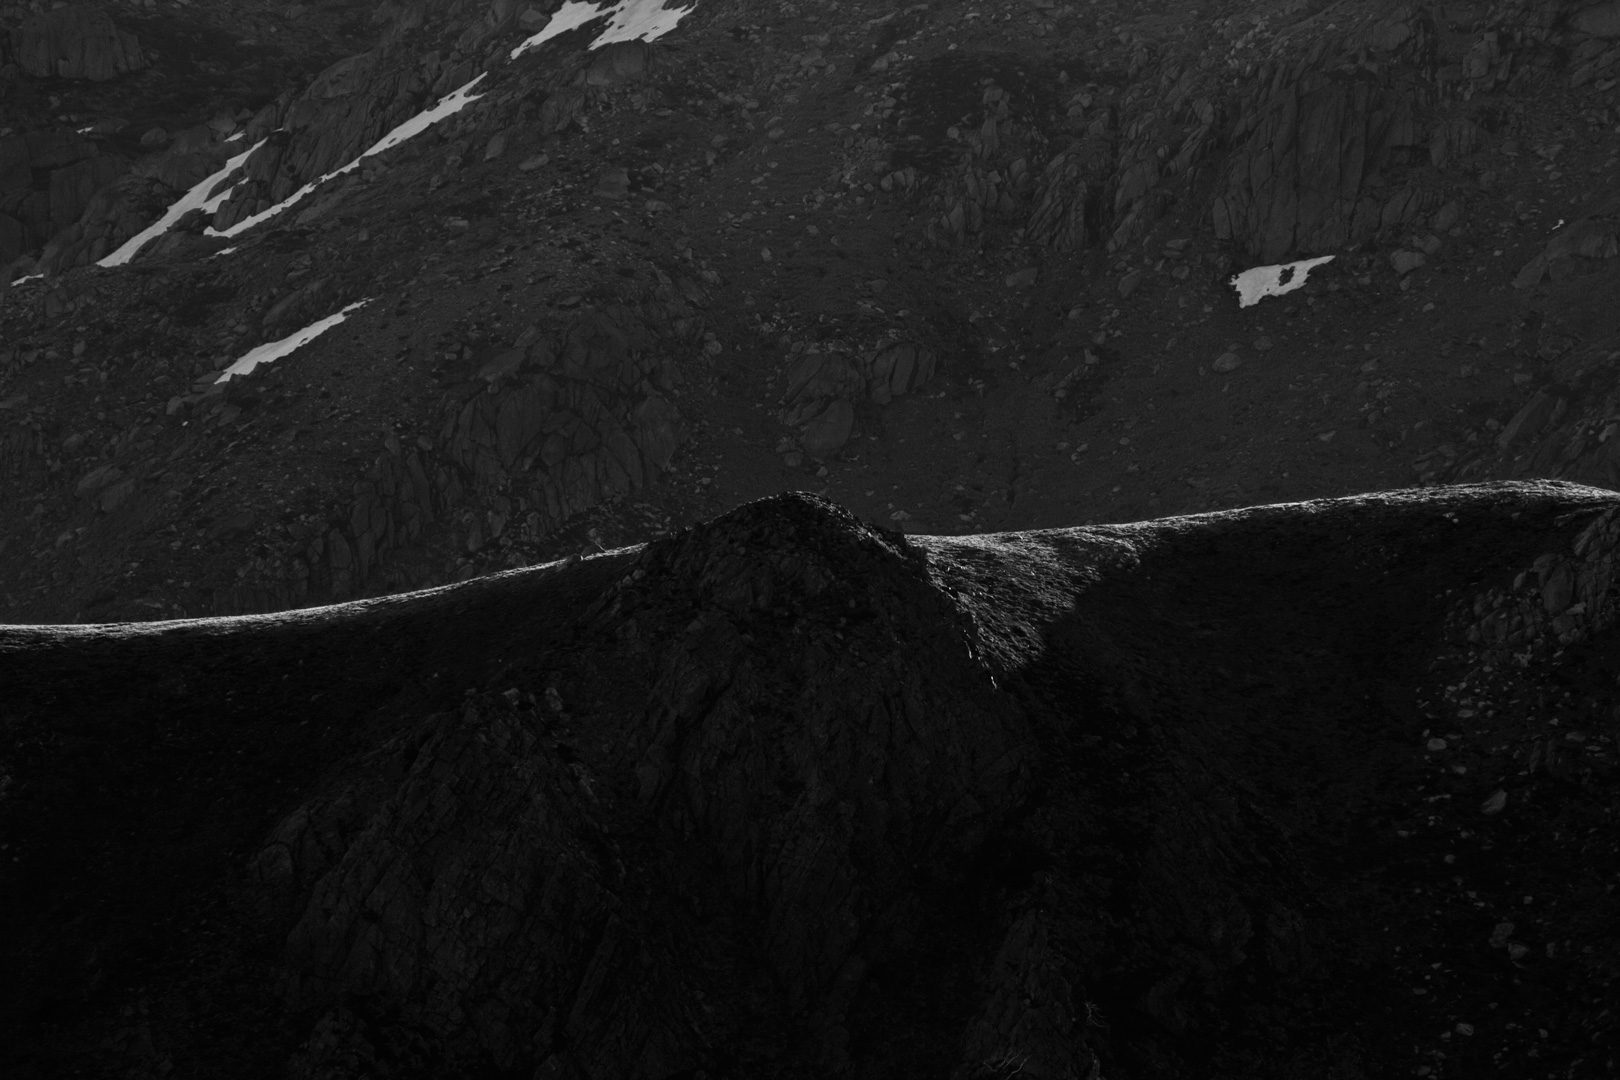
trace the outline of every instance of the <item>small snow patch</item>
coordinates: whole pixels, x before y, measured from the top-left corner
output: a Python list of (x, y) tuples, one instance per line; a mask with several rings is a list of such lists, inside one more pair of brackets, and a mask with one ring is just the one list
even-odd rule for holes
[(1266, 296), (1281, 296), (1306, 284), (1310, 270), (1336, 257), (1331, 255), (1310, 260), (1252, 268), (1233, 277), (1228, 281), (1239, 293), (1241, 307), (1250, 307)]

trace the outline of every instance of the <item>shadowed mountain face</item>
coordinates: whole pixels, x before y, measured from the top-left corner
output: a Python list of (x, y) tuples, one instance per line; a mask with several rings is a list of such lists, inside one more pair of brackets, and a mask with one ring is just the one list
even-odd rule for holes
[(653, 543), (395, 597), (279, 614), (157, 623), (0, 627), (0, 825), (7, 981), (0, 1020), (5, 1075), (324, 1077), (983, 1077), (1164, 1078), (1608, 1075), (1619, 964), (1614, 576), (1620, 507), (1613, 492), (1542, 480), (1420, 489), (1120, 525), (948, 537), (889, 532), (809, 492), (752, 502)]

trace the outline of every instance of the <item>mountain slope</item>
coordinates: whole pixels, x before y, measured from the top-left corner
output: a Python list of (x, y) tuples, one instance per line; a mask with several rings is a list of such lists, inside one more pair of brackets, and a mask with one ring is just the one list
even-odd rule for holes
[[(934, 533), (1114, 520), (1459, 479), (1545, 475), (1609, 484), (1610, 329), (1601, 299), (1613, 229), (1589, 182), (1614, 167), (1608, 21), (1588, 13), (1506, 5), (1411, 12), (1382, 5), (1207, 6), (1185, 20), (1100, 6), (1020, 6), (991, 21), (969, 9), (697, 5), (651, 42), (611, 39), (613, 12), (510, 58), (564, 10), (420, 3), (367, 9), (235, 10), (262, 44), (321, 18), (374, 35), (372, 48), (225, 115), (203, 108), (166, 150), (147, 153), (41, 252), (36, 277), (0, 296), (4, 497), (0, 597), (12, 622), (129, 619), (280, 608), (445, 581), (594, 546), (635, 542), (737, 502), (808, 484), (876, 519)], [(264, 138), (209, 220), (193, 214), (123, 267), (94, 268), (195, 183)], [(1244, 265), (1331, 253), (1303, 288), (1241, 308), (1228, 281)], [(243, 357), (363, 300), (345, 323), (246, 378), (217, 379)], [(385, 153), (359, 157), (392, 129), (481, 75), (477, 100)], [(21, 77), (7, 101), (55, 89), (109, 107), (99, 84)], [(358, 165), (230, 240), (213, 237), (355, 161)]]

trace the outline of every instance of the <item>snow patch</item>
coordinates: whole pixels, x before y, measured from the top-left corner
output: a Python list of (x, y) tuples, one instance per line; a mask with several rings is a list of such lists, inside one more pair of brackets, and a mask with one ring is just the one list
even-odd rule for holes
[(218, 171), (202, 181), (169, 208), (161, 218), (97, 263), (102, 267), (115, 267), (128, 263), (146, 243), (168, 231), (182, 216), (194, 209), (201, 209), (210, 214), (216, 211), (234, 189), (234, 187), (209, 196), (211, 191), (219, 185), (255, 151), (268, 140), (262, 138), (255, 146), (229, 159)]
[(588, 46), (593, 50), (614, 42), (637, 40), (654, 40), (674, 28), (682, 17), (694, 9), (666, 10), (664, 0), (624, 0), (607, 10), (599, 11), (596, 4), (568, 0), (553, 16), (545, 28), (513, 49), (509, 58), (514, 60), (527, 50), (537, 47), (550, 39), (600, 18), (611, 16), (609, 27)]
[(333, 327), (346, 320), (348, 314), (370, 302), (373, 298), (367, 298), (349, 305), (340, 311), (306, 327), (283, 339), (259, 345), (234, 362), (220, 374), (215, 383), (223, 383), (235, 375), (248, 375), (259, 364), (272, 362), (289, 354)]
[(209, 226), (204, 232), (206, 236), (231, 238), (281, 213), (310, 194), (326, 181), (349, 172), (358, 167), (363, 158), (388, 150), (425, 130), (434, 123), (457, 112), (482, 96), (469, 93), (488, 73), (481, 73), (430, 108), (403, 122), (350, 163), (305, 185), (276, 205), (240, 221), (222, 232)]
[(1294, 291), (1305, 284), (1310, 270), (1319, 265), (1332, 260), (1336, 256), (1330, 255), (1310, 260), (1252, 268), (1233, 277), (1228, 281), (1240, 295), (1240, 307), (1250, 307), (1266, 296), (1279, 296)]

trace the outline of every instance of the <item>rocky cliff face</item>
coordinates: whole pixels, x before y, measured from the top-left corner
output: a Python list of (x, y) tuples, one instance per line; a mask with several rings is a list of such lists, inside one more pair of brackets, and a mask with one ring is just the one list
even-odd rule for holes
[[(6, 703), (4, 797), (7, 1075), (709, 1077), (1374, 1077), (1424, 1068), (1517, 1075), (1524, 1064), (1598, 1077), (1615, 1023), (1604, 990), (1620, 971), (1611, 812), (1617, 777), (1612, 672), (1614, 493), (1549, 482), (1418, 491), (1113, 527), (908, 539), (804, 492), (753, 503), (652, 545), (401, 597), (268, 617), (126, 626), (0, 628)], [(1512, 629), (1479, 631), (1494, 596), (1525, 599)]]

